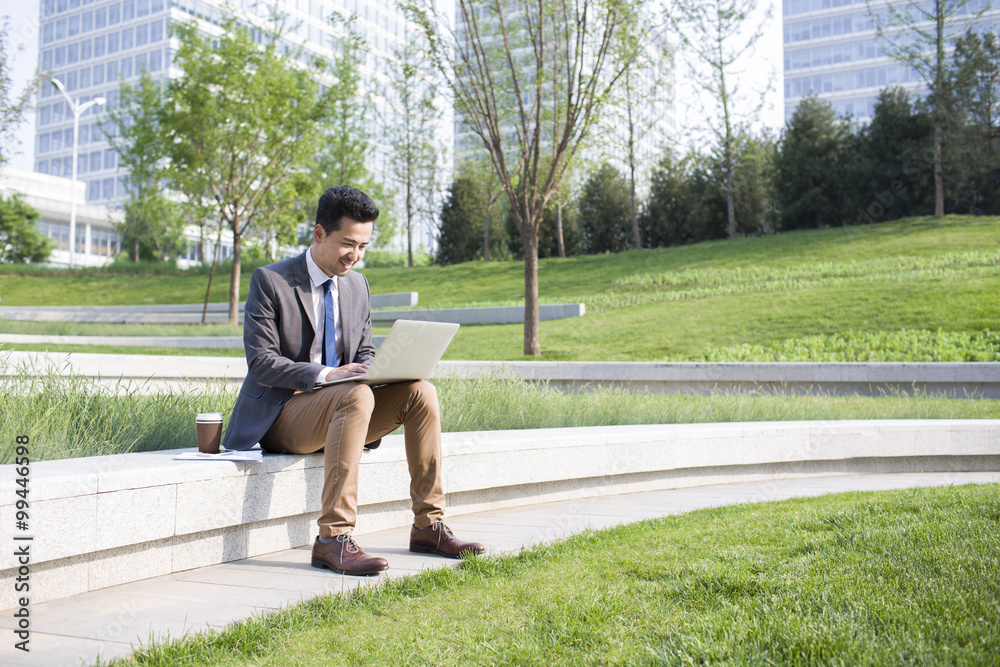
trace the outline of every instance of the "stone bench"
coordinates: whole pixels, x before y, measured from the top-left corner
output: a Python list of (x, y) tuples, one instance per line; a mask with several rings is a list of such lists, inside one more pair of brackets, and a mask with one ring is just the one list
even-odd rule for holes
[[(769, 479), (864, 472), (1000, 471), (1000, 420), (884, 421), (781, 422), (569, 428), (522, 431), (449, 433), (444, 435), (445, 476), (450, 516), (497, 508), (603, 495), (739, 481), (761, 481), (761, 500), (767, 500)], [(316, 533), (322, 477), (323, 456), (265, 455), (261, 463), (174, 461), (174, 450), (31, 463), (29, 488), (31, 549), (30, 600), (40, 602), (155, 576), (310, 544)], [(379, 449), (365, 453), (362, 460), (358, 534), (408, 524), (411, 519), (402, 436), (389, 436)], [(9, 536), (15, 527), (15, 465), (0, 466), (0, 524)], [(17, 566), (11, 541), (0, 554), (2, 581), (13, 582)], [(14, 586), (0, 588), (0, 610), (17, 606)], [(560, 517), (553, 516), (553, 535), (559, 535)]]

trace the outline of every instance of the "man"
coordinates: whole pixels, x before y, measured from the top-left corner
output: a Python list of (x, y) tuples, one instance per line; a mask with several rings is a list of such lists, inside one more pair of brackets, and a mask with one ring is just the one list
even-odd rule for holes
[(456, 557), (465, 552), (483, 553), (482, 544), (458, 540), (443, 523), (444, 495), (441, 474), (441, 438), (439, 406), (434, 386), (424, 380), (373, 387), (350, 381), (314, 390), (315, 383), (363, 375), (375, 353), (372, 341), (369, 287), (366, 278), (350, 269), (363, 258), (380, 210), (366, 194), (347, 185), (328, 189), (319, 200), (312, 246), (300, 256), (254, 270), (245, 309), (244, 340), (249, 370), (231, 415), (224, 442), (226, 449), (248, 449), (258, 442), (267, 452), (302, 454), (324, 450), (324, 474), (319, 533), (312, 550), (312, 565), (344, 574), (375, 574), (389, 567), (384, 559), (365, 554), (350, 536), (356, 522), (359, 465), (363, 448), (403, 425), (414, 521), (410, 535), (410, 550)]

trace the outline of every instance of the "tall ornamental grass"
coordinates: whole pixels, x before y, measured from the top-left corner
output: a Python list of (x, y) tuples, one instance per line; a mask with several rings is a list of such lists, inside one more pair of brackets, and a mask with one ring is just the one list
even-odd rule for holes
[(200, 412), (220, 412), (228, 416), (235, 401), (234, 389), (220, 385), (192, 391), (170, 393), (153, 391), (148, 382), (119, 381), (111, 384), (103, 384), (92, 379), (61, 372), (57, 369), (33, 369), (23, 365), (14, 368), (7, 357), (0, 356), (0, 464), (12, 463), (16, 436), (27, 435), (30, 439), (33, 460), (48, 460), (198, 446), (194, 417)]
[[(445, 432), (531, 429), (588, 426), (841, 419), (877, 419), (1000, 418), (1000, 400), (958, 400), (951, 398), (895, 394), (878, 397), (791, 396), (768, 393), (716, 393), (704, 396), (673, 394), (631, 393), (627, 388), (592, 387), (573, 394), (546, 385), (491, 375), (469, 380), (435, 379), (442, 410), (442, 427)], [(55, 459), (192, 447), (197, 445), (194, 417), (199, 412), (222, 412), (227, 418), (235, 402), (235, 389), (222, 384), (172, 394), (157, 390), (148, 383), (104, 383), (51, 370), (40, 372), (24, 367), (14, 368), (0, 355), (0, 463), (12, 463), (16, 435), (30, 436), (34, 460)]]

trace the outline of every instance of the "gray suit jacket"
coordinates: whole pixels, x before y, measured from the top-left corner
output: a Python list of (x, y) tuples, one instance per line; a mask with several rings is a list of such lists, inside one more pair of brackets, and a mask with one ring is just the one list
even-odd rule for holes
[[(296, 257), (256, 269), (252, 274), (244, 318), (244, 342), (248, 366), (248, 374), (241, 388), (226, 430), (224, 444), (226, 449), (246, 450), (257, 443), (273, 424), (285, 402), (297, 391), (313, 391), (315, 379), (324, 366), (309, 360), (309, 353), (315, 334), (312, 289), (304, 253)], [(369, 364), (375, 353), (371, 331), (369, 284), (363, 275), (352, 271), (338, 279), (339, 299), (345, 361)]]

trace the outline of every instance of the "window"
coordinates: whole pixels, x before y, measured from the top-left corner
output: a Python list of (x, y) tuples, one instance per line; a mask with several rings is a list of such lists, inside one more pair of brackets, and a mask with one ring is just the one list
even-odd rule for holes
[(162, 53), (159, 49), (149, 54), (149, 70), (152, 72), (159, 72), (162, 68)]
[(135, 46), (140, 47), (145, 46), (149, 41), (149, 27), (147, 24), (143, 24), (135, 27)]
[(134, 43), (134, 28), (128, 28), (121, 31), (121, 50), (125, 50), (133, 48)]
[(53, 50), (47, 50), (42, 53), (42, 69), (46, 71), (51, 69), (53, 65)]
[(92, 55), (92, 42), (89, 38), (80, 42), (80, 60), (85, 61), (91, 59)]
[(136, 16), (141, 17), (148, 15), (150, 10), (148, 5), (150, 5), (149, 0), (138, 0), (136, 7)]
[(74, 64), (79, 61), (79, 43), (76, 43), (68, 45), (67, 50), (67, 64)]
[(51, 151), (61, 151), (63, 147), (63, 131), (60, 130), (52, 132), (51, 137)]
[(52, 123), (61, 123), (65, 114), (66, 103), (61, 101), (52, 105)]
[(119, 49), (119, 33), (115, 32), (107, 35), (107, 53), (112, 54), (117, 53)]
[(108, 25), (114, 25), (118, 24), (121, 20), (121, 9), (120, 5), (116, 3), (108, 7)]
[(51, 43), (54, 39), (54, 23), (51, 22), (46, 24), (43, 28), (42, 32), (43, 38), (43, 43), (46, 44)]
[(163, 39), (163, 24), (162, 20), (152, 21), (149, 25), (150, 41), (152, 44)]
[(76, 9), (80, 7), (80, 0), (69, 0), (69, 9)]
[(65, 39), (67, 34), (67, 19), (60, 19), (56, 21), (56, 39), (59, 40)]
[(55, 176), (62, 176), (62, 160), (58, 159), (53, 159), (50, 163), (49, 171), (48, 173)]
[(48, 174), (49, 164), (48, 160), (40, 160), (36, 165), (35, 171), (39, 173)]
[(100, 126), (97, 122), (91, 125), (91, 143), (100, 143), (103, 139), (103, 134)]
[(122, 21), (128, 21), (132, 20), (135, 16), (135, 4), (134, 0), (123, 0), (122, 5)]
[(93, 30), (93, 11), (86, 11), (81, 16), (81, 33), (87, 33)]
[(51, 123), (51, 105), (45, 105), (40, 108), (39, 113), (39, 125), (43, 126), (47, 125)]
[(164, 9), (164, 0), (151, 0), (151, 12), (155, 13)]
[(55, 66), (58, 68), (65, 66), (66, 62), (66, 47), (57, 47), (55, 50)]
[(105, 27), (107, 24), (107, 8), (103, 7), (94, 10), (94, 23), (95, 29), (99, 29)]
[(134, 63), (134, 68), (136, 73), (139, 74), (147, 69), (147, 53), (140, 53), (135, 56)]
[(118, 62), (117, 60), (111, 61), (106, 64), (106, 80), (110, 82), (116, 81), (118, 77)]
[(59, 13), (67, 11), (68, 5), (67, 0), (57, 0), (56, 7), (57, 13)]
[(43, 5), (43, 16), (46, 17), (53, 15), (55, 12), (55, 0), (44, 0)]
[(97, 86), (103, 84), (105, 79), (105, 67), (102, 63), (94, 66), (92, 70), (93, 80), (93, 85)]
[(63, 158), (63, 172), (64, 176), (68, 177), (72, 176), (72, 155), (68, 155)]
[(124, 79), (130, 79), (133, 74), (133, 61), (131, 57), (126, 57), (121, 60), (121, 74)]
[[(92, 151), (89, 155), (89, 171), (94, 172), (101, 170), (102, 159), (101, 155), (101, 151)], [(84, 156), (85, 160), (88, 156)]]
[(99, 58), (105, 55), (106, 45), (105, 37), (106, 36), (103, 35), (93, 38), (93, 58)]
[(78, 175), (86, 174), (88, 170), (89, 162), (86, 160), (78, 157), (77, 172)]
[(101, 183), (100, 179), (96, 179), (89, 182), (88, 184), (87, 201), (97, 201), (100, 197), (101, 187)]
[(50, 138), (48, 133), (42, 133), (38, 136), (37, 147), (38, 153), (41, 154), (48, 152), (50, 149)]
[(69, 17), (68, 22), (68, 35), (72, 37), (78, 35), (80, 31), (80, 15), (77, 14)]
[(105, 178), (102, 182), (102, 195), (104, 199), (110, 199), (114, 197), (115, 185), (115, 178)]
[(104, 169), (113, 169), (116, 164), (116, 159), (117, 155), (115, 151), (111, 149), (105, 149), (103, 156), (103, 165)]
[(73, 70), (65, 74), (65, 83), (67, 91), (71, 92), (77, 89), (78, 80), (77, 71)]
[(81, 89), (88, 89), (91, 85), (91, 69), (88, 67), (80, 70), (79, 73), (79, 84)]
[[(66, 149), (71, 149), (73, 144), (73, 129), (72, 127), (66, 128), (63, 132), (64, 139), (63, 140), (63, 144)], [(67, 112), (67, 117), (70, 117), (71, 114)]]

